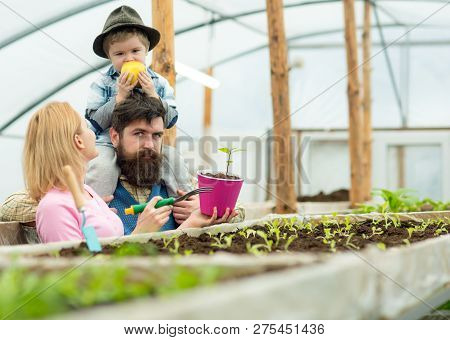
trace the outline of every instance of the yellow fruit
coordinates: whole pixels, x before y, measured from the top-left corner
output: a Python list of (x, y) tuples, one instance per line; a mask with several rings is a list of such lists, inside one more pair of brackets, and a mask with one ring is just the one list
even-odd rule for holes
[(129, 61), (131, 62), (126, 62), (122, 65), (121, 72), (122, 73), (127, 72), (127, 70), (129, 74), (128, 78), (132, 77), (131, 79), (131, 83), (133, 83), (137, 81), (139, 72), (143, 72), (147, 71), (145, 65), (139, 62), (135, 61)]

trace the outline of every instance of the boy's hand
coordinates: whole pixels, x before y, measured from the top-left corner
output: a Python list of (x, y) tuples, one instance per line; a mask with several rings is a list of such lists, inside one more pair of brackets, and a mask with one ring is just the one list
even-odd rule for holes
[(128, 70), (127, 72), (121, 73), (118, 79), (117, 80), (117, 87), (118, 91), (116, 97), (116, 103), (119, 103), (125, 100), (129, 96), (131, 91), (135, 87), (138, 82), (138, 80), (137, 80), (133, 83), (131, 83), (131, 81), (132, 77), (128, 77), (129, 73)]
[(159, 97), (155, 89), (155, 87), (153, 81), (146, 72), (140, 72), (138, 76), (138, 80), (143, 90), (148, 96), (152, 97), (159, 98)]

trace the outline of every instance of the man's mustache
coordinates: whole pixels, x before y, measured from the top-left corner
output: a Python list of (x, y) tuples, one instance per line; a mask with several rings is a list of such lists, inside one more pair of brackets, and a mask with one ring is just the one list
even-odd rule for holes
[(158, 156), (158, 152), (157, 154), (153, 149), (141, 149), (132, 156), (126, 157), (126, 159), (137, 159), (146, 158), (146, 159), (150, 158), (154, 158)]

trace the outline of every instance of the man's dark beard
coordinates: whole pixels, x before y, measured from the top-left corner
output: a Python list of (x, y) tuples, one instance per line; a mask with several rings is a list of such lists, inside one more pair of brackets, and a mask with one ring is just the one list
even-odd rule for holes
[(160, 182), (161, 175), (162, 157), (160, 154), (150, 149), (141, 150), (136, 154), (132, 156), (126, 156), (122, 146), (119, 144), (117, 151), (117, 164), (121, 170), (121, 174), (124, 175), (130, 184), (139, 187), (151, 188), (152, 185)]

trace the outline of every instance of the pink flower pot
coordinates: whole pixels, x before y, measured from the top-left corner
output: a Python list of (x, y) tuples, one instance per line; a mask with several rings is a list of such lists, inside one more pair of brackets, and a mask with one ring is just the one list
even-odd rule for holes
[(226, 179), (214, 178), (203, 175), (203, 173), (215, 173), (209, 170), (200, 172), (198, 172), (198, 182), (199, 188), (206, 187), (211, 187), (214, 189), (210, 192), (200, 193), (200, 207), (201, 213), (212, 217), (214, 207), (217, 207), (217, 216), (222, 217), (225, 213), (226, 209), (229, 208), (231, 212), (235, 207), (243, 183), (243, 179)]

